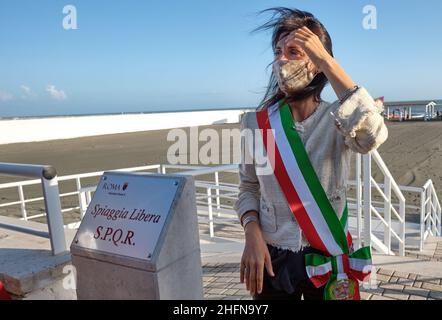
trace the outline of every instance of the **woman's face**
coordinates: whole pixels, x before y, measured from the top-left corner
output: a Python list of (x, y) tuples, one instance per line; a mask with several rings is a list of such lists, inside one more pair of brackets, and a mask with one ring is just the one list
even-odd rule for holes
[(291, 41), (287, 42), (289, 33), (282, 33), (280, 36), (276, 45), (274, 53), (273, 72), (278, 82), (279, 88), (287, 95), (294, 94), (303, 90), (313, 79), (317, 72), (316, 72), (315, 67), (309, 57), (302, 48)]

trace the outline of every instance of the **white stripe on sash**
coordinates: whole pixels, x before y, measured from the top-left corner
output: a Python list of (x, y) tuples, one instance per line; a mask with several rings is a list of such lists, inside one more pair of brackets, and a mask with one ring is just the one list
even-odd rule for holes
[(347, 279), (348, 277), (344, 270), (343, 261), (342, 255), (340, 255), (336, 257), (337, 275), (337, 279), (339, 280), (343, 279)]
[(327, 262), (327, 263), (317, 266), (306, 266), (306, 270), (309, 277), (309, 278), (317, 276), (321, 276), (326, 274), (332, 271), (332, 267), (330, 262)]
[(368, 260), (363, 259), (351, 258), (349, 260), (350, 268), (361, 272), (366, 272), (366, 273), (370, 272), (372, 266), (372, 262), (371, 259), (366, 259)]

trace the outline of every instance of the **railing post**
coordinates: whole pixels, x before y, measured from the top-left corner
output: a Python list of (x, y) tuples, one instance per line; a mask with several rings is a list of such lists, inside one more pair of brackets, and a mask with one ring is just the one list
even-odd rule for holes
[(22, 185), (19, 185), (18, 188), (20, 203), (21, 211), (23, 220), (27, 221), (28, 220), (26, 208), (25, 204), (25, 200), (24, 196), (23, 187)]
[(391, 180), (389, 176), (385, 174), (384, 181), (384, 193), (385, 197), (389, 200), (384, 200), (384, 218), (387, 223), (387, 226), (384, 226), (384, 242), (388, 249), (388, 251), (391, 251), (391, 227), (392, 229), (391, 220)]
[(437, 221), (436, 212), (436, 208), (434, 205), (436, 204), (436, 200), (434, 198), (434, 188), (432, 184), (431, 185), (431, 192), (430, 196), (431, 200), (431, 207), (430, 205), (431, 211), (431, 227), (432, 235), (435, 236), (437, 235)]
[(86, 201), (88, 207), (90, 203), (92, 198), (91, 192), (89, 189), (86, 193)]
[(442, 222), (441, 220), (442, 216), (442, 211), (439, 203), (438, 210), (438, 217), (437, 228), (439, 233), (438, 235), (439, 237), (442, 236), (442, 230), (441, 226)]
[(364, 206), (364, 246), (371, 246), (371, 233), (372, 235), (371, 226), (371, 154), (369, 153), (363, 155), (363, 166), (364, 174), (363, 178), (364, 188), (363, 194), (364, 194), (363, 200)]
[(41, 178), (46, 212), (47, 214), (48, 228), (52, 250), (52, 254), (56, 255), (67, 251), (65, 239), (63, 218), (62, 216), (60, 198), (59, 193), (58, 180), (56, 176), (51, 179), (47, 179), (44, 177)]
[(420, 195), (421, 200), (420, 219), (420, 237), (419, 250), (421, 251), (423, 250), (424, 238), (425, 224), (424, 226), (425, 220), (424, 221), (425, 215), (425, 198), (426, 190), (424, 187), (423, 190), (421, 192), (421, 197)]
[(399, 234), (402, 242), (399, 243), (399, 255), (401, 256), (405, 256), (405, 243), (406, 229), (405, 205), (405, 199), (401, 197), (399, 205), (399, 210), (400, 210), (399, 214), (401, 218), (402, 222), (400, 225), (400, 232)]
[(356, 200), (357, 202), (356, 206), (357, 226), (356, 225), (357, 231), (357, 249), (361, 248), (362, 246), (362, 165), (361, 160), (362, 162), (362, 157), (360, 153), (356, 153)]
[(210, 237), (213, 238), (214, 236), (214, 229), (212, 203), (212, 195), (211, 188), (207, 188), (207, 202), (208, 206), (209, 222), (209, 229)]
[(218, 214), (218, 218), (219, 217), (221, 216), (220, 207), (220, 198), (219, 181), (219, 175), (218, 171), (214, 173), (215, 177), (215, 183), (216, 187), (217, 187), (215, 191), (216, 195), (216, 206)]
[(84, 215), (87, 209), (86, 199), (84, 193), (80, 191), (82, 187), (80, 178), (78, 176), (76, 179), (76, 186), (78, 194), (79, 203), (81, 219)]
[(431, 234), (432, 230), (431, 227), (432, 221), (431, 223), (432, 213), (432, 202), (431, 185), (429, 185), (427, 189), (427, 195), (426, 213), (428, 216), (425, 223), (426, 227), (427, 234)]

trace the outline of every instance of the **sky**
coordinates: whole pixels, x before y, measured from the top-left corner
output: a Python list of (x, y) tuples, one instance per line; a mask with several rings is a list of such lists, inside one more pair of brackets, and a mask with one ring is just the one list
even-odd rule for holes
[[(442, 99), (442, 44), (441, 40), (442, 22), (442, 0), (305, 0), (301, 1), (227, 0), (117, 0), (113, 1), (95, 0), (0, 0), (0, 116), (23, 116), (156, 111), (226, 108), (255, 108), (263, 96), (271, 69), (266, 68), (273, 58), (270, 41), (271, 32), (251, 33), (253, 29), (266, 21), (270, 15), (258, 15), (258, 11), (275, 6), (283, 6), (310, 11), (325, 25), (333, 40), (335, 58), (356, 83), (365, 87), (374, 97), (384, 96), (387, 101), (399, 100)], [(65, 30), (62, 22), (68, 14), (62, 11), (67, 4), (76, 7), (77, 29)], [(364, 28), (363, 22), (369, 14), (363, 10), (368, 5), (376, 7), (376, 29)], [(329, 102), (337, 98), (329, 85), (324, 91), (323, 98)]]

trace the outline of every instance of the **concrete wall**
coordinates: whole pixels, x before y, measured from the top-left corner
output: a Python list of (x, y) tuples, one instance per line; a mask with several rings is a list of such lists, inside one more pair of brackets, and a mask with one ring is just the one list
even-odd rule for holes
[(53, 140), (74, 138), (99, 135), (133, 132), (184, 127), (206, 125), (224, 123), (237, 123), (243, 110), (217, 110), (213, 111), (201, 111), (145, 114), (107, 115), (60, 117), (29, 119), (0, 120), (0, 144), (4, 144)]

